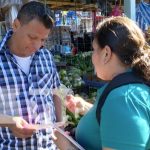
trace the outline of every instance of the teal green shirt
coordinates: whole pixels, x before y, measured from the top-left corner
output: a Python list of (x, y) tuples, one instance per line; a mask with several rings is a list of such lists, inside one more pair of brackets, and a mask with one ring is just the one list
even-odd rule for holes
[(150, 149), (150, 89), (148, 86), (141, 84), (128, 84), (115, 89), (108, 95), (104, 105), (102, 109), (101, 116), (101, 123), (99, 127), (96, 117), (96, 109), (99, 98), (101, 94), (106, 86), (102, 87), (98, 92), (95, 104), (90, 110), (80, 121), (77, 127), (76, 134), (76, 140), (87, 150), (101, 150), (102, 147), (106, 147), (114, 149), (123, 150), (141, 150)]

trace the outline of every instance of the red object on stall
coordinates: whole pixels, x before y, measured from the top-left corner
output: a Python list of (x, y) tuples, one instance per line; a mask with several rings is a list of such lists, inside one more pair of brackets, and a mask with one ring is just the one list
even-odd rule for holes
[(121, 7), (116, 5), (113, 9), (111, 13), (110, 12), (110, 16), (121, 16), (122, 14), (122, 10), (119, 8)]
[(72, 54), (75, 55), (77, 54), (77, 47), (73, 47), (72, 50)]

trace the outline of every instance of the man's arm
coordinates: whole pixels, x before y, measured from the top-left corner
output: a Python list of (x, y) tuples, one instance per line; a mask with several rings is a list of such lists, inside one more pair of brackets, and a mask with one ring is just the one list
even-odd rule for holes
[(54, 104), (55, 108), (56, 118), (56, 122), (58, 122), (62, 121), (62, 104), (61, 100), (57, 95), (53, 95)]

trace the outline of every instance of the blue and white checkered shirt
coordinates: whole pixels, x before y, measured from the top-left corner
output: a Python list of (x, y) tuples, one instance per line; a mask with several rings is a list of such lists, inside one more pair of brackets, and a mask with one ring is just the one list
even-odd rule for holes
[[(23, 117), (26, 121), (30, 123), (47, 124), (56, 120), (55, 113), (54, 105), (52, 97), (52, 89), (57, 88), (60, 84), (60, 82), (57, 71), (50, 52), (45, 49), (41, 49), (37, 51), (34, 55), (30, 66), (30, 70), (28, 75), (24, 72), (15, 59), (11, 53), (7, 45), (7, 40), (12, 36), (12, 31), (8, 31), (2, 41), (0, 45), (0, 114), (4, 114), (12, 116), (19, 116)], [(9, 129), (10, 128), (0, 128), (0, 149), (3, 150), (48, 150), (55, 150), (56, 148), (50, 136), (51, 130), (49, 129), (37, 131), (31, 138), (24, 139), (16, 138)]]

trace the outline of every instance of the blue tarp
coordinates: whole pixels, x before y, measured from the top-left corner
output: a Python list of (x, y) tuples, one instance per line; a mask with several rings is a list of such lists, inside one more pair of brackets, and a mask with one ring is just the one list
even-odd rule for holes
[(136, 21), (141, 29), (144, 31), (147, 30), (150, 25), (150, 4), (148, 3), (142, 2), (137, 5), (136, 14)]

